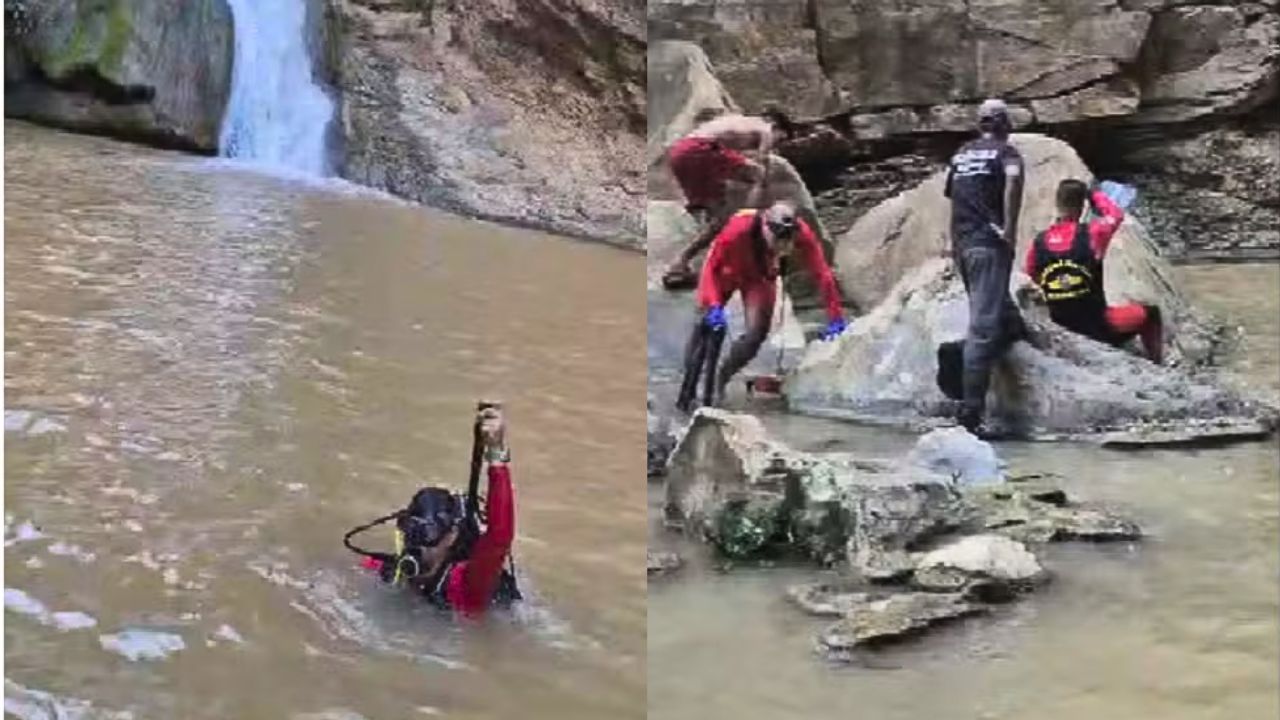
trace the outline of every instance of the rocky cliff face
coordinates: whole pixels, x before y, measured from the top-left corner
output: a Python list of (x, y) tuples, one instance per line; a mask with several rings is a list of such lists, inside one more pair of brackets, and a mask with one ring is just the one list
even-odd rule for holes
[(638, 247), (643, 246), (645, 105), (643, 0), (328, 0), (321, 40), (327, 42), (325, 68), (340, 95), (340, 117), (345, 145), (339, 171), (347, 179), (465, 214)]
[(109, 134), (157, 145), (212, 153), (216, 151), (221, 121), (229, 97), (234, 46), (231, 12), (225, 0), (194, 0), (180, 3), (133, 0), (97, 0), (93, 2), (70, 0), (6, 0), (5, 47), (5, 114), (78, 130)]
[(974, 106), (988, 95), (1010, 100), (1020, 126), (1069, 138), (1092, 166), (1137, 180), (1150, 200), (1149, 212), (1166, 220), (1152, 223), (1168, 251), (1191, 256), (1280, 256), (1280, 214), (1263, 177), (1272, 170), (1260, 156), (1274, 156), (1280, 135), (1280, 17), (1276, 1), (1227, 3), (1174, 0), (916, 0), (892, 4), (867, 0), (651, 0), (649, 38), (691, 41), (703, 48), (724, 87), (747, 112), (776, 102), (822, 130), (820, 143), (780, 148), (807, 176), (816, 194), (843, 197), (850, 181), (858, 188), (864, 163), (909, 153), (943, 157), (972, 126)]

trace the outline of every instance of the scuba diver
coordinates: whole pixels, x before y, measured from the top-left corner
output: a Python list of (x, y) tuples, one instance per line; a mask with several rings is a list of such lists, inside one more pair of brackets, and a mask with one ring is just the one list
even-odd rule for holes
[[(691, 408), (700, 371), (706, 366), (704, 404), (712, 404), (722, 399), (729, 380), (755, 356), (767, 338), (772, 323), (779, 275), (784, 261), (795, 255), (808, 269), (818, 286), (826, 306), (829, 322), (821, 338), (831, 340), (846, 329), (840, 295), (821, 246), (809, 225), (796, 216), (796, 209), (787, 202), (778, 202), (763, 210), (744, 209), (731, 218), (715, 239), (703, 267), (697, 293), (699, 315), (686, 349), (685, 377), (676, 406), (685, 413)], [(745, 333), (734, 342), (717, 375), (714, 365), (728, 324), (724, 306), (736, 291), (742, 294), (746, 325)]]
[[(514, 537), (515, 511), (504, 420), (499, 403), (481, 402), (474, 425), (470, 476), (466, 495), (459, 495), (444, 487), (425, 487), (416, 492), (407, 507), (349, 531), (344, 537), (344, 546), (364, 557), (363, 566), (377, 572), (387, 584), (408, 586), (422, 593), (431, 604), (472, 616), (481, 614), (492, 604), (508, 604), (520, 599), (510, 552)], [(396, 552), (388, 553), (366, 550), (352, 544), (352, 536), (393, 519), (395, 523)], [(487, 465), (488, 491), (483, 512), (480, 508), (479, 479), (482, 465)]]
[[(1161, 364), (1163, 347), (1161, 314), (1158, 306), (1133, 303), (1108, 306), (1103, 284), (1103, 262), (1111, 241), (1124, 219), (1124, 210), (1100, 188), (1090, 189), (1083, 181), (1068, 178), (1059, 184), (1056, 195), (1059, 221), (1037, 235), (1025, 261), (1025, 271), (1042, 291), (1054, 323), (1103, 343), (1119, 346), (1139, 335), (1147, 357), (1154, 363)], [(1087, 223), (1080, 222), (1087, 199), (1097, 217)]]

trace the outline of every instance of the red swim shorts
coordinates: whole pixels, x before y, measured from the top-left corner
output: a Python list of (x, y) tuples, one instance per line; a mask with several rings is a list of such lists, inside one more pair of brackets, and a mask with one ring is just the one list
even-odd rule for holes
[(739, 176), (749, 162), (743, 154), (723, 146), (711, 139), (692, 137), (676, 141), (669, 150), (668, 159), (670, 167), (680, 185), (690, 209), (708, 209), (716, 207), (723, 201), (725, 193), (724, 182)]

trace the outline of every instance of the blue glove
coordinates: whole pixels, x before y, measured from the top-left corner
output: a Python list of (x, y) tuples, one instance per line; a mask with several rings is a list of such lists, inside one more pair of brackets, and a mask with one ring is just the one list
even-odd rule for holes
[(1137, 193), (1136, 189), (1132, 186), (1112, 181), (1105, 181), (1099, 184), (1098, 188), (1122, 209), (1127, 210), (1136, 198)]
[(703, 321), (707, 327), (713, 330), (719, 330), (727, 328), (727, 315), (723, 307), (719, 305), (714, 305), (708, 309), (704, 317)]
[(830, 321), (821, 336), (821, 340), (831, 340), (838, 336), (847, 328), (847, 324), (844, 318), (838, 318)]

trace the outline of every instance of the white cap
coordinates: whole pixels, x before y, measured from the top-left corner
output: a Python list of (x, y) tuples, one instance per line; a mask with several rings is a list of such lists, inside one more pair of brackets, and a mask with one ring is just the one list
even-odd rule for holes
[(1000, 116), (1008, 116), (1008, 107), (1003, 100), (996, 98), (988, 98), (979, 107), (978, 115), (980, 119), (992, 118)]

